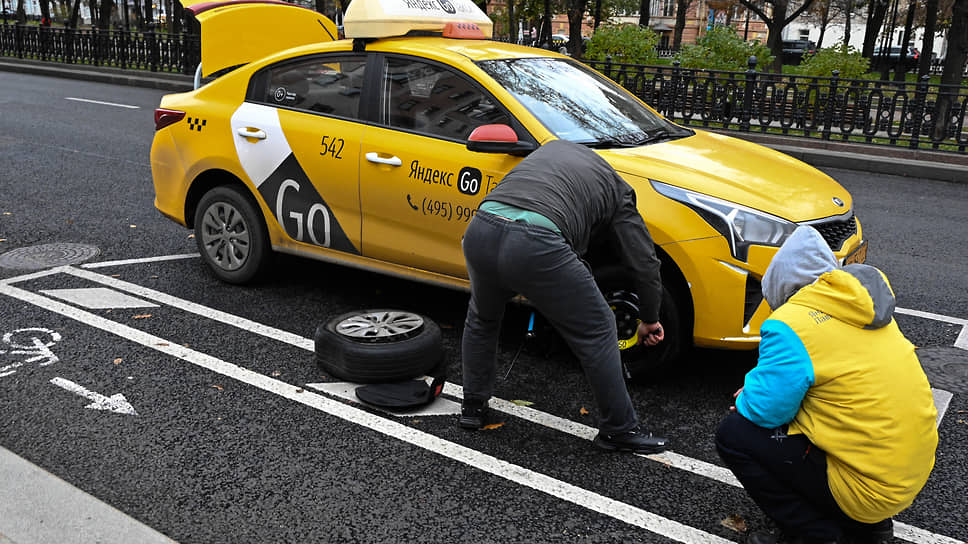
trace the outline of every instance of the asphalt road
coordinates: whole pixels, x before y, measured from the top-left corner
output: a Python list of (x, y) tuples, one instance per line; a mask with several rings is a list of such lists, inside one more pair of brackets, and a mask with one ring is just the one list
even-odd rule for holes
[[(0, 369), (0, 445), (178, 542), (690, 542), (742, 541), (742, 535), (723, 521), (739, 519), (754, 530), (768, 523), (719, 462), (710, 438), (753, 359), (752, 354), (699, 350), (687, 362), (629, 390), (645, 424), (672, 439), (673, 453), (650, 457), (600, 453), (589, 442), (595, 427), (593, 403), (578, 366), (552, 344), (526, 348), (495, 392), (500, 399), (533, 403), (498, 402), (500, 428), (470, 434), (455, 427), (455, 415), (391, 416), (321, 391), (331, 381), (313, 364), (311, 339), (317, 325), (341, 312), (370, 307), (399, 307), (427, 315), (442, 325), (449, 366), (446, 400), (460, 402), (458, 341), (467, 295), (295, 258), (280, 258), (266, 282), (242, 289), (215, 281), (196, 256), (192, 234), (155, 212), (148, 154), (160, 91), (6, 73), (0, 79), (0, 253), (45, 244), (81, 244), (99, 251), (83, 265), (39, 270), (0, 268)], [(870, 246), (868, 262), (884, 269), (898, 295), (898, 323), (922, 352), (943, 363), (968, 365), (965, 336), (958, 340), (968, 321), (967, 245), (968, 185), (828, 169), (851, 191)], [(968, 540), (968, 453), (968, 390), (952, 391), (940, 427), (941, 441), (935, 471), (915, 505), (898, 516), (900, 542), (955, 542)], [(99, 310), (63, 301), (64, 290), (98, 287), (130, 298)], [(522, 338), (526, 313), (512, 310), (502, 335), (501, 377)], [(95, 394), (123, 396), (136, 414), (86, 409)]]

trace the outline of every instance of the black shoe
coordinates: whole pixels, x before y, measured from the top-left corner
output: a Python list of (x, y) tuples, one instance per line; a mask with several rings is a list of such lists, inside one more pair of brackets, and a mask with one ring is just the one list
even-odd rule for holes
[(877, 523), (869, 525), (861, 529), (857, 529), (851, 528), (846, 531), (852, 544), (888, 544), (893, 542), (893, 520), (889, 518)]
[(474, 399), (467, 399), (465, 398), (462, 403), (461, 415), (457, 424), (462, 428), (472, 430), (476, 430), (480, 429), (484, 426), (488, 411), (487, 402)]
[(665, 438), (655, 437), (651, 433), (643, 432), (640, 427), (632, 430), (619, 433), (607, 434), (600, 431), (594, 440), (594, 444), (600, 448), (610, 451), (614, 451), (640, 453), (658, 453), (667, 449), (669, 441)]
[(746, 540), (746, 544), (840, 544), (841, 540), (834, 540), (814, 539), (807, 537), (790, 537), (781, 532), (777, 533), (766, 531), (757, 531), (749, 534)]

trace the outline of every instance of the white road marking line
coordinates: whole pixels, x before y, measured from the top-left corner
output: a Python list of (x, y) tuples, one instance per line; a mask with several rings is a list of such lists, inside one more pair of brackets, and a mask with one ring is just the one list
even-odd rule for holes
[[(373, 407), (393, 417), (404, 417), (408, 418), (432, 416), (452, 416), (459, 415), (461, 410), (460, 404), (451, 400), (439, 396), (423, 408), (401, 412), (396, 412)], [(350, 382), (333, 382), (331, 383), (307, 383), (305, 386), (357, 404), (363, 404), (355, 394), (356, 389), (364, 385)]]
[(200, 253), (189, 253), (187, 254), (180, 254), (160, 256), (144, 258), (118, 260), (112, 261), (95, 262), (95, 263), (82, 264), (81, 267), (85, 269), (93, 269), (107, 267), (149, 263), (194, 258), (200, 257)]
[(159, 307), (158, 305), (119, 292), (108, 288), (100, 287), (94, 288), (59, 289), (40, 290), (41, 293), (90, 309), (107, 309)]
[(368, 428), (515, 483), (680, 542), (701, 544), (710, 543), (725, 544), (731, 541), (585, 489), (449, 441), (285, 382), (280, 381), (208, 355), (46, 297), (7, 285), (0, 285), (0, 293), (13, 297), (195, 365), (348, 421)]
[(82, 98), (70, 97), (65, 97), (66, 100), (97, 104), (118, 107), (130, 109), (140, 109), (140, 107), (138, 106), (123, 104), (114, 103)]
[(953, 397), (952, 393), (945, 390), (932, 388), (932, 392), (937, 413), (937, 422), (936, 424), (939, 428), (944, 415), (948, 408)]
[[(310, 351), (316, 351), (312, 340), (194, 303), (141, 286), (99, 274), (85, 271), (69, 266), (62, 266), (55, 270), (107, 285), (205, 317)], [(598, 430), (588, 426), (497, 398), (491, 398), (490, 405), (496, 409), (514, 416), (589, 440), (593, 439)], [(667, 451), (660, 454), (640, 455), (667, 465), (737, 487), (742, 487), (731, 471), (723, 467), (678, 454), (672, 451)], [(895, 536), (919, 544), (964, 544), (959, 541), (895, 521)], [(461, 386), (447, 382), (442, 392), (459, 398), (463, 395)], [(930, 320), (933, 314), (920, 313)]]
[(968, 350), (968, 319), (964, 319), (941, 315), (923, 311), (900, 308), (895, 308), (895, 312), (898, 313), (957, 325), (961, 325), (962, 329), (953, 346), (963, 349)]

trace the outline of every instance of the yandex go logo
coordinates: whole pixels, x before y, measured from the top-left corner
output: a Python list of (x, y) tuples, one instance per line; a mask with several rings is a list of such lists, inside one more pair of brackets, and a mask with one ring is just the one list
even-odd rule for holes
[[(315, 203), (309, 207), (305, 215), (306, 219), (306, 231), (313, 244), (329, 247), (331, 242), (330, 213), (322, 203)], [(287, 190), (298, 193), (300, 186), (295, 180), (286, 179), (281, 185), (276, 198), (276, 217), (282, 222), (284, 215)], [(296, 211), (289, 211), (288, 217), (296, 221), (296, 232), (293, 238), (299, 241), (304, 241), (303, 226), (303, 213)], [(321, 226), (323, 241), (319, 240), (316, 226)], [(323, 224), (317, 225), (316, 221), (321, 220)]]
[(465, 167), (461, 169), (458, 177), (457, 186), (459, 191), (464, 194), (473, 196), (479, 193), (481, 186), (482, 174), (480, 170), (470, 167)]

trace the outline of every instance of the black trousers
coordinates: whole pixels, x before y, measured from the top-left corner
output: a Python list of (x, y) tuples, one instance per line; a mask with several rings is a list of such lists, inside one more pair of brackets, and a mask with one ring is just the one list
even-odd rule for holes
[(496, 347), (507, 302), (516, 294), (524, 295), (560, 333), (580, 362), (598, 406), (600, 430), (607, 433), (628, 431), (638, 425), (638, 420), (624, 381), (614, 315), (597, 286), (591, 272), (562, 237), (554, 231), (522, 222), (513, 222), (479, 210), (468, 226), (462, 243), (471, 284), (471, 296), (462, 341), (463, 390), (465, 399), (487, 400), (491, 397), (495, 382)]
[(715, 442), (720, 457), (741, 483), (753, 500), (785, 533), (823, 542), (843, 540), (844, 536), (869, 534), (883, 527), (885, 522), (866, 524), (850, 519), (838, 506), (828, 486), (826, 454), (802, 434), (786, 435), (786, 426), (775, 429), (759, 427), (734, 411), (722, 421), (716, 433)]

